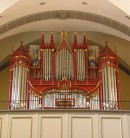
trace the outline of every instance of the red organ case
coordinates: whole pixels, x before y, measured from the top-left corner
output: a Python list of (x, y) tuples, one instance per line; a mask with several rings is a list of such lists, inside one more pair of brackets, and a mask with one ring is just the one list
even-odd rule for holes
[(74, 33), (74, 40), (71, 46), (66, 41), (64, 36), (57, 49), (53, 38), (53, 34), (51, 32), (50, 43), (44, 43), (44, 34), (42, 33), (40, 45), (31, 45), (28, 51), (23, 47), (23, 41), (19, 48), (15, 51), (12, 50), (11, 54), (10, 71), (9, 97), (9, 110), (18, 109), (65, 109), (95, 109), (102, 109), (107, 110), (111, 109), (118, 110), (120, 109), (120, 102), (119, 79), (118, 64), (116, 52), (117, 51), (113, 52), (108, 46), (106, 42), (104, 47), (101, 49), (103, 50), (99, 50), (98, 46), (88, 46), (86, 36), (84, 33), (82, 44), (77, 42), (77, 35), (78, 34)]

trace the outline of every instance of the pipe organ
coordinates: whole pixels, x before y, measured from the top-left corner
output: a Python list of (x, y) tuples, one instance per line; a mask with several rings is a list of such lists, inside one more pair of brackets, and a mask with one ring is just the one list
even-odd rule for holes
[(54, 41), (53, 34), (51, 32), (50, 42), (45, 44), (43, 32), (42, 34), (40, 45), (31, 45), (29, 51), (25, 50), (22, 41), (20, 47), (16, 51), (12, 51), (11, 55), (10, 72), (9, 97), (9, 110), (18, 109), (38, 109), (36, 110), (45, 109), (62, 109), (66, 108), (75, 109), (102, 109), (107, 110), (112, 109), (116, 110), (120, 109), (120, 105), (119, 78), (118, 65), (116, 51), (114, 52), (110, 49), (106, 43), (104, 48), (102, 50), (98, 50), (98, 46), (92, 47), (88, 46), (86, 36), (84, 33), (82, 43), (78, 43), (77, 36), (74, 32), (74, 40), (72, 46), (69, 45), (64, 36), (61, 42), (57, 47)]

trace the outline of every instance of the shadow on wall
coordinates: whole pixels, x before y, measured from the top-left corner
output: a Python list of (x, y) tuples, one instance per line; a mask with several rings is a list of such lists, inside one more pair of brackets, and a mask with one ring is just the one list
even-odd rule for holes
[(121, 99), (122, 103), (121, 101), (121, 109), (124, 110), (130, 110), (130, 76), (123, 71), (121, 70), (119, 70), (120, 84)]
[(0, 109), (8, 109), (8, 105), (7, 100), (8, 102), (8, 96), (9, 82), (9, 73), (10, 67), (8, 67), (6, 68), (0, 72), (0, 101), (3, 101), (1, 102), (0, 103)]

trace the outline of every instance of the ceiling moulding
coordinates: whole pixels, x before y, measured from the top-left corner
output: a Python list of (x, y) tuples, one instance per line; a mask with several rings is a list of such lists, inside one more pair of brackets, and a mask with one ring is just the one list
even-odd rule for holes
[(18, 18), (0, 26), (0, 35), (10, 30), (15, 28), (29, 23), (43, 20), (54, 19), (66, 20), (67, 19), (74, 19), (88, 21), (95, 22), (109, 27), (119, 31), (125, 34), (126, 35), (130, 36), (130, 27), (127, 26), (115, 20), (105, 17), (104, 16), (92, 13), (79, 11), (61, 10), (56, 10), (54, 11), (49, 11), (36, 13), (32, 14), (22, 17)]

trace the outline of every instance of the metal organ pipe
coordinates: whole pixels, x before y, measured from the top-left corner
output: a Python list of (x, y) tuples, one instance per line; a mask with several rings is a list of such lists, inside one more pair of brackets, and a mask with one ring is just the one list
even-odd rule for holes
[[(27, 82), (27, 70), (29, 70), (25, 67), (23, 68), (25, 68), (24, 81), (24, 87), (23, 91), (24, 89), (23, 94), (23, 99), (25, 102), (26, 98), (26, 94)], [(26, 100), (26, 102), (27, 102), (27, 101)]]
[[(17, 94), (18, 92), (18, 99), (17, 97), (18, 103), (22, 102), (20, 101), (21, 99), (20, 95), (21, 89), (21, 82), (22, 70), (21, 66), (18, 67), (18, 73), (19, 71), (18, 76), (18, 89)], [(20, 104), (20, 106), (21, 106), (21, 105)]]
[(69, 55), (69, 60), (68, 71), (69, 71), (68, 76), (69, 80), (71, 80), (71, 57), (70, 53), (68, 53)]
[(25, 74), (24, 76), (25, 73), (23, 65), (21, 68), (22, 68), (22, 75), (21, 86), (20, 91), (21, 89), (20, 95), (22, 104), (24, 102), (23, 99), (24, 101), (23, 96), (23, 91), (24, 93), (23, 89), (24, 87), (22, 86), (24, 86), (23, 84), (24, 82), (23, 83), (24, 79)]
[(56, 55), (55, 60), (56, 76), (56, 80), (61, 80), (64, 78), (62, 77), (66, 77), (69, 81), (70, 80), (72, 79), (73, 81), (73, 58), (71, 54), (66, 48), (62, 48)]
[(85, 71), (85, 51), (83, 51), (83, 81), (85, 81), (86, 72)]
[(11, 100), (12, 102), (11, 109), (19, 108), (23, 108), (24, 105), (23, 102), (25, 100), (26, 96), (26, 89), (27, 73), (27, 68), (23, 65), (16, 65), (15, 67), (14, 65), (13, 71), (12, 86), (12, 91)]
[(108, 91), (109, 93), (108, 88), (108, 78), (107, 71), (107, 67), (104, 67), (105, 73), (104, 75), (105, 79), (105, 86), (104, 84), (106, 95), (105, 93), (106, 97), (106, 102), (110, 101), (109, 100)]
[(13, 108), (14, 108), (15, 96), (15, 79), (16, 71), (16, 67), (13, 68), (13, 72), (12, 85), (12, 93), (11, 97), (12, 103)]
[(77, 80), (80, 81), (85, 81), (85, 51), (82, 49), (78, 49), (76, 50), (77, 60)]
[(46, 66), (45, 64), (46, 68), (46, 81), (48, 81), (48, 52), (49, 54), (48, 49), (46, 49)]
[(67, 49), (66, 52), (66, 77), (68, 80), (69, 76), (68, 75), (70, 70), (69, 65), (69, 59)]
[(105, 83), (105, 76), (104, 67), (102, 70), (102, 82), (103, 86), (102, 84), (103, 90), (103, 101), (104, 99), (103, 103), (105, 101), (106, 103), (106, 96)]
[(114, 85), (113, 74), (113, 67), (111, 65), (110, 69), (111, 75), (111, 88), (112, 98), (113, 96), (112, 101), (115, 101), (114, 89)]
[(48, 72), (49, 77), (49, 81), (51, 81), (51, 76), (52, 74), (51, 75), (52, 71), (52, 66), (51, 68), (52, 62), (51, 64), (52, 58), (51, 56), (52, 54), (51, 55), (52, 49), (49, 49), (49, 56), (48, 60), (49, 68), (49, 74)]
[(79, 76), (79, 81), (81, 81), (81, 53), (80, 55), (81, 51), (80, 50), (82, 49), (79, 49), (79, 62), (78, 60), (79, 66), (79, 74), (78, 72)]
[[(17, 88), (18, 84), (17, 82), (18, 80), (18, 66), (16, 66), (16, 75), (14, 79), (15, 79), (15, 92), (14, 90), (15, 96), (15, 102), (17, 102), (17, 94), (18, 86)], [(14, 105), (16, 106), (16, 104)], [(15, 108), (16, 108), (17, 107), (15, 107)]]
[(24, 86), (25, 80), (25, 67), (24, 66), (20, 67), (22, 68), (22, 72), (21, 77), (22, 77), (21, 84), (21, 92), (20, 90), (21, 95), (20, 93), (21, 101), (23, 103), (27, 101), (24, 101), (24, 88), (25, 84)]
[(71, 54), (69, 52), (69, 80), (73, 80), (73, 59)]
[(46, 77), (45, 72), (45, 49), (43, 49), (43, 79), (45, 82), (45, 75)]
[(114, 89), (115, 101), (117, 101), (117, 90), (116, 77), (116, 69), (114, 67), (113, 71), (113, 75), (114, 83)]
[(47, 63), (46, 56), (46, 50), (44, 50), (44, 64), (45, 62), (44, 66), (45, 72), (44, 71), (45, 77), (45, 81), (47, 81), (47, 74), (46, 76), (47, 72), (46, 63)]
[[(117, 92), (116, 81), (116, 77), (115, 68), (113, 67), (114, 66), (109, 64), (109, 66), (104, 66), (102, 70), (102, 74), (103, 90), (103, 100), (105, 101), (104, 106), (107, 108), (114, 108), (114, 104), (117, 100)], [(107, 106), (109, 107), (106, 107)]]
[(65, 77), (65, 71), (66, 65), (65, 67), (66, 63), (66, 53), (65, 49), (63, 49), (64, 53), (63, 62), (63, 77)]
[(67, 74), (66, 75), (67, 68), (67, 57), (66, 53), (67, 53), (66, 49), (64, 49), (65, 53), (65, 58), (64, 71), (64, 75), (66, 78)]
[(76, 53), (77, 57), (76, 55), (77, 61), (77, 73), (76, 71), (77, 76), (77, 80), (79, 80), (78, 69), (79, 71), (79, 65), (78, 67), (79, 61), (78, 63), (79, 59), (78, 49), (76, 49)]
[(62, 53), (60, 49), (59, 56), (60, 61), (59, 64), (60, 64), (59, 67), (60, 67), (59, 70), (59, 80), (63, 79), (62, 78), (62, 69), (61, 71), (62, 67)]
[(50, 49), (48, 49), (48, 81), (50, 81)]
[(82, 49), (81, 54), (81, 81), (83, 81), (83, 76), (84, 72), (83, 71), (84, 65), (83, 64), (84, 56), (83, 55), (84, 51)]

